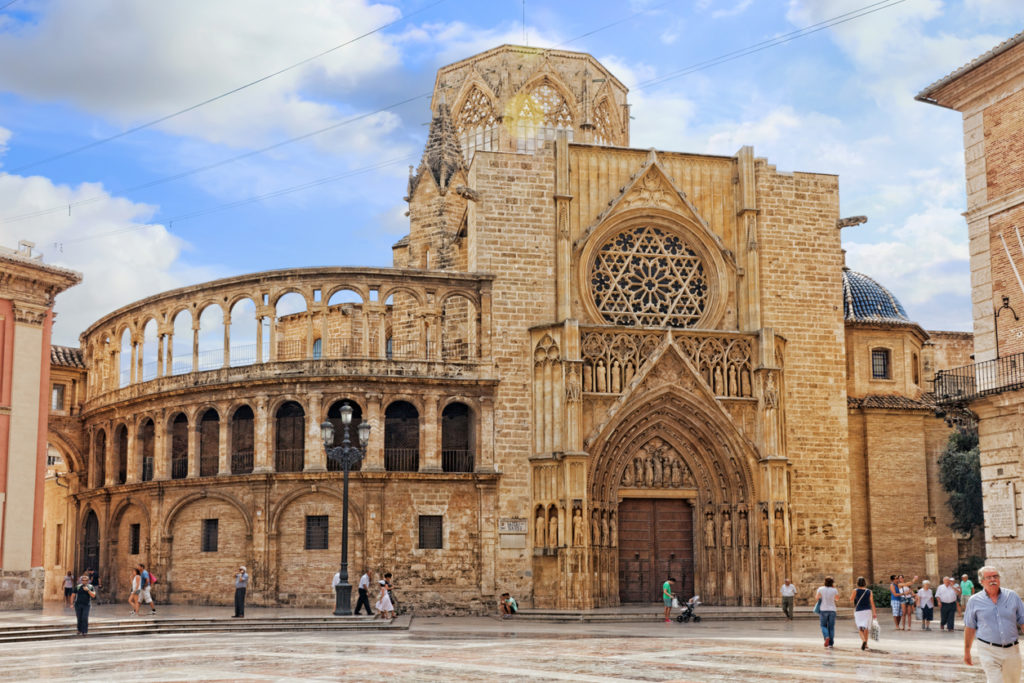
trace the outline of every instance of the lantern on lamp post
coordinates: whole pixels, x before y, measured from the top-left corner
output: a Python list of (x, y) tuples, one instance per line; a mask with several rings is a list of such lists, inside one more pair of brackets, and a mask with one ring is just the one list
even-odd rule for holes
[(366, 420), (357, 426), (358, 446), (351, 445), (349, 429), (353, 414), (353, 407), (347, 402), (340, 407), (341, 420), (344, 427), (343, 443), (339, 446), (333, 446), (335, 432), (333, 423), (327, 421), (321, 424), (321, 435), (327, 458), (341, 465), (343, 472), (342, 548), (339, 575), (339, 584), (335, 587), (336, 595), (336, 605), (333, 614), (337, 616), (351, 615), (351, 586), (348, 579), (347, 549), (348, 541), (348, 497), (350, 468), (363, 458), (371, 429), (371, 425)]

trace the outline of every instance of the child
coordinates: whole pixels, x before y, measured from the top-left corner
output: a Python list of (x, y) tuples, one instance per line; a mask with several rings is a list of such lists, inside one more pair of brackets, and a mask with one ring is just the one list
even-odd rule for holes
[(500, 606), (503, 619), (511, 618), (518, 610), (518, 605), (514, 598), (512, 598), (508, 592), (501, 594)]

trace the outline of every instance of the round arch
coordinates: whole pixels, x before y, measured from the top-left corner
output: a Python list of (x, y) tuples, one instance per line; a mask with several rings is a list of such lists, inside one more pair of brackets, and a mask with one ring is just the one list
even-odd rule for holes
[(205, 499), (219, 500), (236, 508), (241, 515), (246, 526), (246, 538), (251, 538), (253, 531), (253, 524), (252, 517), (241, 502), (232, 495), (219, 491), (208, 491), (204, 490), (187, 495), (177, 501), (169, 511), (161, 526), (161, 537), (167, 538), (172, 536), (171, 532), (175, 519), (180, 512), (194, 502)]

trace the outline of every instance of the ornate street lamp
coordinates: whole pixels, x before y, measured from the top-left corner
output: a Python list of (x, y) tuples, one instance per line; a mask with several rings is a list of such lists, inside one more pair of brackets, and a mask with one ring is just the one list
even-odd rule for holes
[(365, 421), (357, 426), (359, 446), (351, 446), (349, 428), (354, 410), (347, 401), (340, 408), (341, 420), (344, 426), (344, 436), (342, 445), (334, 447), (334, 425), (328, 421), (321, 424), (321, 434), (327, 458), (341, 465), (344, 472), (341, 559), (339, 575), (339, 584), (336, 588), (336, 605), (333, 614), (337, 616), (346, 616), (352, 614), (350, 601), (351, 597), (351, 586), (348, 579), (347, 552), (348, 538), (348, 486), (350, 468), (363, 458), (371, 429), (371, 425)]

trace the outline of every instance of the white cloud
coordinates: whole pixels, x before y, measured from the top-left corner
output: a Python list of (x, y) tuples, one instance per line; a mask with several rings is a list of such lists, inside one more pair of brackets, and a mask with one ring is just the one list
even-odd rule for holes
[(98, 184), (82, 184), (76, 187), (54, 184), (47, 178), (0, 174), (0, 203), (7, 218), (93, 198), (97, 200), (74, 207), (70, 215), (60, 212), (21, 221), (0, 223), (0, 244), (11, 247), (21, 239), (30, 239), (44, 255), (44, 262), (71, 268), (84, 274), (83, 282), (58, 296), (55, 307), (58, 317), (54, 330), (54, 343), (77, 346), (78, 335), (99, 318), (121, 306), (149, 295), (187, 284), (213, 279), (222, 275), (210, 269), (184, 266), (179, 257), (187, 245), (160, 225), (149, 223), (155, 207), (111, 196)]
[(7, 143), (11, 136), (11, 131), (0, 126), (0, 157), (3, 157), (7, 150)]
[(733, 6), (725, 8), (714, 10), (711, 15), (714, 19), (731, 17), (739, 15), (745, 12), (751, 5), (754, 0), (738, 0)]
[(1024, 20), (1024, 4), (1017, 0), (965, 0), (965, 7), (976, 14), (981, 21), (988, 22), (1008, 22)]
[[(53, 0), (33, 22), (8, 28), (0, 36), (0, 63), (20, 65), (17, 69), (0, 69), (0, 86), (28, 98), (70, 102), (85, 110), (125, 125), (167, 114), (266, 75), (393, 20), (400, 15), (395, 7), (358, 0), (310, 0), (297, 7), (268, 0), (222, 0), (218, 2), (140, 3), (130, 0), (84, 3), (73, 0)], [(255, 146), (282, 131), (293, 134), (314, 129), (341, 116), (333, 107), (305, 98), (300, 91), (305, 80), (321, 76), (343, 91), (372, 87), (399, 65), (399, 55), (384, 34), (375, 34), (301, 67), (161, 125), (166, 130), (232, 146)]]

